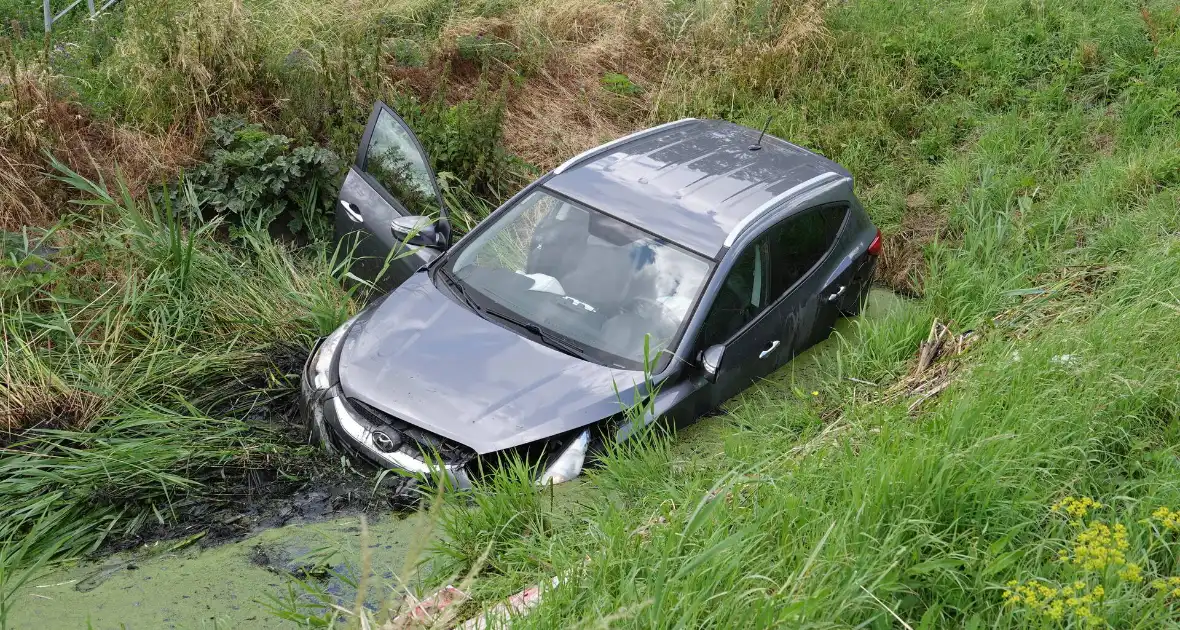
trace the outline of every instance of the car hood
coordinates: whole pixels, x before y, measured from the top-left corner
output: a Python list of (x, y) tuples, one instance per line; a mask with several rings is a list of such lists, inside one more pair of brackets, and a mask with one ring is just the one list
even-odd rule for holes
[(464, 445), (482, 454), (532, 442), (585, 426), (620, 411), (620, 396), (629, 402), (643, 379), (643, 373), (607, 367), (576, 358), (538, 343), (480, 317), (442, 293), (421, 271), (358, 319), (344, 341), (338, 365), (340, 384), (345, 395), (359, 400), (414, 425)]

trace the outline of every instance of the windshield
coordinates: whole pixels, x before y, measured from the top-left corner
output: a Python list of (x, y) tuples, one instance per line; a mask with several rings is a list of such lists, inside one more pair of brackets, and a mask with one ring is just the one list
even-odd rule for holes
[(705, 281), (711, 265), (709, 261), (611, 217), (538, 190), (525, 197), (498, 220), (463, 242), (448, 264), (450, 273), (463, 285), (491, 301), (483, 306), (541, 326), (586, 350), (587, 359), (631, 369), (643, 368), (645, 335), (650, 335), (651, 357), (674, 342)]

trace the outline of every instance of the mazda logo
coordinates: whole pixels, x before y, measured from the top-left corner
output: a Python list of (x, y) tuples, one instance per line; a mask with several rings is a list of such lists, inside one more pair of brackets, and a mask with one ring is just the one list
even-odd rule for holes
[(400, 446), (402, 441), (400, 435), (394, 433), (392, 436), (384, 430), (375, 430), (372, 435), (372, 441), (376, 449), (385, 453), (391, 453), (397, 450)]

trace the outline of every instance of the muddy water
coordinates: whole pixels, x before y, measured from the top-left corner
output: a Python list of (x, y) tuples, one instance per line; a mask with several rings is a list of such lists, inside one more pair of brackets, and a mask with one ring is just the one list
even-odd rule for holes
[[(196, 546), (143, 558), (143, 553), (110, 557), (104, 563), (86, 564), (48, 575), (24, 590), (9, 625), (13, 628), (132, 628), (203, 628), (298, 627), (275, 618), (263, 606), (270, 596), (283, 597), (292, 575), (324, 576), (328, 591), (350, 602), (355, 598), (345, 582), (330, 575), (328, 570), (348, 576), (356, 574), (355, 560), (361, 557), (360, 517), (351, 517), (312, 524), (294, 525), (268, 530), (241, 541), (207, 549)], [(389, 579), (395, 572), (401, 576), (412, 539), (423, 534), (424, 516), (414, 515), (400, 520), (392, 516), (369, 523), (369, 546), (374, 574)]]
[[(356, 598), (355, 584), (362, 556), (362, 546), (367, 547), (373, 579), (367, 604), (373, 609), (390, 595), (387, 589), (402, 575), (413, 590), (424, 591), (432, 585), (418, 583), (410, 566), (423, 557), (422, 549), (434, 539), (437, 527), (426, 512), (405, 515), (369, 516), (363, 540), (359, 515), (268, 529), (240, 541), (203, 549), (196, 543), (173, 551), (176, 541), (158, 543), (152, 547), (60, 570), (33, 582), (20, 593), (8, 627), (23, 630), (70, 628), (182, 629), (289, 628), (305, 627), (276, 617), (266, 606), (286, 596), (296, 577), (323, 588), (336, 604), (352, 609)], [(576, 480), (554, 488), (553, 502), (576, 501), (585, 482)]]
[[(278, 619), (263, 606), (273, 598), (284, 598), (294, 575), (320, 582), (339, 604), (351, 607), (356, 592), (347, 583), (357, 575), (362, 543), (360, 519), (354, 516), (269, 529), (240, 541), (204, 549), (197, 544), (176, 548), (177, 543), (159, 543), (152, 548), (59, 570), (33, 583), (19, 594), (9, 625), (15, 629), (96, 628), (156, 629), (161, 628), (294, 628), (298, 625)], [(407, 557), (434, 535), (434, 526), (424, 513), (402, 517), (390, 515), (369, 519), (366, 542), (376, 582), (388, 584), (394, 575), (407, 576)], [(680, 433), (678, 447), (693, 450), (720, 441), (725, 433), (723, 420), (707, 419)], [(830, 339), (797, 358), (790, 366), (797, 383), (806, 387), (810, 367), (834, 357), (834, 344)], [(874, 290), (864, 317), (875, 318), (906, 307), (907, 301), (883, 290)], [(576, 481), (556, 488), (557, 499), (575, 499), (582, 482)], [(856, 327), (849, 321), (842, 321), (836, 330), (846, 337), (856, 335)]]

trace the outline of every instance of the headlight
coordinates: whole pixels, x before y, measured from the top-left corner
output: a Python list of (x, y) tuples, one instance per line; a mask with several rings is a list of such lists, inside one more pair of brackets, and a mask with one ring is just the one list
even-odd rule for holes
[(315, 390), (325, 390), (331, 385), (330, 378), (330, 373), (332, 362), (341, 343), (358, 316), (354, 316), (339, 327), (326, 338), (320, 346), (312, 362), (313, 383)]
[(590, 439), (590, 431), (587, 429), (582, 431), (565, 449), (562, 453), (548, 468), (542, 475), (537, 484), (541, 485), (556, 484), (571, 480), (581, 473), (585, 461)]

